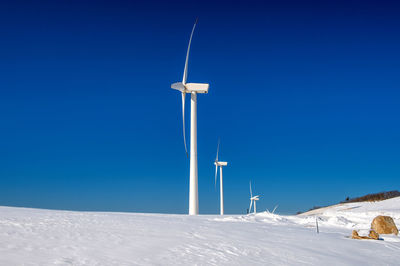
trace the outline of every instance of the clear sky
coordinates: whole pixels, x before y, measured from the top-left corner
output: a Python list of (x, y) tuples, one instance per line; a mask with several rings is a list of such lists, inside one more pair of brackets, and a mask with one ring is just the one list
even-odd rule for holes
[[(400, 165), (400, 6), (394, 1), (222, 1), (173, 2), (129, 1), (31, 1), (27, 3), (16, 1), (0, 1), (0, 205), (79, 210), (188, 213), (189, 163), (183, 147), (180, 94), (170, 88), (170, 84), (181, 80), (189, 35), (195, 18), (200, 17), (193, 40), (189, 68), (188, 82), (210, 82), (209, 95), (198, 95), (198, 137), (200, 214), (219, 213), (219, 192), (214, 187), (214, 161), (218, 136), (221, 140), (220, 159), (230, 162), (224, 170), (225, 213), (244, 213), (249, 204), (249, 180), (253, 182), (253, 190), (262, 196), (257, 206), (259, 210), (271, 209), (279, 203), (278, 212), (291, 213), (318, 205), (335, 203), (349, 197), (387, 190), (399, 189)], [(188, 107), (186, 126), (190, 123)]]

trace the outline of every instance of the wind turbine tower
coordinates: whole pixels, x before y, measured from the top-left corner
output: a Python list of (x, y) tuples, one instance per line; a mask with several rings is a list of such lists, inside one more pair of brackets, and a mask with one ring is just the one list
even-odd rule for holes
[(219, 141), (218, 143), (217, 150), (216, 159), (214, 163), (216, 167), (215, 170), (215, 186), (216, 186), (218, 170), (218, 166), (220, 169), (220, 215), (224, 215), (224, 206), (223, 187), (223, 175), (222, 170), (223, 166), (227, 166), (227, 162), (218, 161), (219, 145)]
[(207, 94), (209, 88), (209, 84), (201, 83), (187, 83), (188, 68), (188, 64), (190, 48), (193, 35), (195, 28), (197, 24), (197, 19), (192, 29), (187, 50), (184, 70), (182, 82), (177, 82), (172, 84), (170, 88), (177, 90), (181, 92), (182, 100), (182, 108), (183, 130), (183, 136), (186, 154), (187, 154), (185, 131), (185, 99), (186, 93), (190, 93), (191, 97), (191, 114), (190, 137), (190, 174), (189, 197), (189, 215), (195, 215), (199, 214), (198, 189), (198, 174), (197, 151), (197, 94), (202, 93)]
[(249, 213), (251, 213), (251, 209), (254, 201), (254, 214), (256, 214), (256, 203), (259, 199), (260, 196), (259, 195), (253, 196), (252, 193), (251, 181), (250, 184), (250, 199), (251, 203), (250, 201)]

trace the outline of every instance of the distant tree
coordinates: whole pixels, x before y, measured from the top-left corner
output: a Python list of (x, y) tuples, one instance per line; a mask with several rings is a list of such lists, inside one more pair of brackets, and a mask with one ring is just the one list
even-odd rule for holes
[(349, 201), (351, 199), (348, 197), (346, 197), (346, 201)]

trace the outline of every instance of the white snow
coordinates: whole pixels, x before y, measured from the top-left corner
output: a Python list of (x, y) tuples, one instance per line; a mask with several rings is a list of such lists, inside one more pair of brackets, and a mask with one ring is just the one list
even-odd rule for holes
[[(399, 228), (400, 222), (400, 197), (376, 203), (354, 203), (337, 205), (296, 216), (283, 216), (266, 212), (255, 215), (203, 215), (199, 216), (125, 213), (76, 212), (8, 207), (0, 207), (0, 265), (197, 265), (359, 265), (400, 265), (400, 236), (382, 235), (382, 241), (348, 239), (353, 229), (360, 229), (366, 233), (374, 216), (382, 214), (392, 216)], [(315, 222), (318, 218), (320, 234), (316, 233)]]

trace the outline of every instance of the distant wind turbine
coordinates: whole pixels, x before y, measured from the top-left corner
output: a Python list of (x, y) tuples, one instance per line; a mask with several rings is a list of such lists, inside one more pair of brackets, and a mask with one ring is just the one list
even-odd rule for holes
[(253, 196), (252, 193), (251, 180), (250, 182), (250, 203), (249, 212), (250, 214), (251, 210), (253, 202), (254, 202), (254, 214), (256, 214), (256, 203), (259, 199), (260, 196), (259, 195)]
[(223, 177), (222, 168), (223, 166), (227, 166), (227, 162), (224, 162), (218, 161), (219, 146), (220, 142), (218, 140), (216, 159), (214, 163), (216, 168), (215, 169), (215, 186), (216, 186), (218, 170), (218, 167), (220, 167), (220, 215), (224, 215), (224, 206), (223, 187)]
[(172, 84), (170, 88), (177, 90), (181, 92), (182, 100), (182, 105), (183, 137), (185, 148), (186, 153), (188, 156), (186, 144), (185, 129), (185, 99), (186, 93), (191, 93), (191, 110), (190, 153), (190, 176), (189, 199), (189, 215), (195, 215), (199, 214), (198, 191), (198, 174), (197, 151), (197, 93), (208, 93), (209, 84), (199, 83), (187, 83), (188, 68), (188, 64), (190, 48), (193, 35), (195, 28), (197, 24), (197, 18), (193, 27), (189, 41), (187, 52), (182, 82), (177, 82)]

